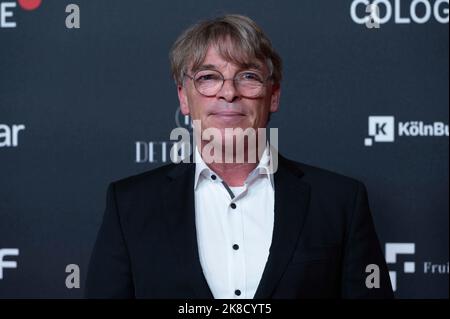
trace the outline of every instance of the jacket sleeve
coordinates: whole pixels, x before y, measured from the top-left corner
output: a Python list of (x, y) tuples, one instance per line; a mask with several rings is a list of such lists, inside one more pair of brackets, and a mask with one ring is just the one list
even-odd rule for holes
[[(393, 293), (390, 281), (388, 269), (380, 245), (375, 229), (370, 211), (369, 206), (366, 188), (363, 184), (358, 182), (357, 188), (354, 200), (353, 209), (346, 239), (343, 264), (342, 283), (342, 298), (378, 298), (389, 299), (393, 298)], [(365, 268), (369, 265), (375, 265), (379, 270), (379, 276), (372, 270)], [(379, 281), (379, 287), (369, 288)], [(366, 280), (370, 282), (368, 286)]]
[(114, 182), (108, 186), (106, 206), (101, 226), (99, 230), (90, 261), (85, 286), (85, 298), (134, 298), (134, 290), (131, 272), (130, 260), (125, 240), (117, 207), (115, 187)]

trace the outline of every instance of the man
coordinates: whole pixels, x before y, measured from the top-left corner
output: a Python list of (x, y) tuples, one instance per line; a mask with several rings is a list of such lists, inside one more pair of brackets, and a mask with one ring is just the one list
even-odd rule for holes
[[(252, 129), (256, 136), (267, 124), (271, 113), (278, 111), (280, 96), (281, 60), (260, 28), (248, 17), (235, 15), (226, 16), (202, 22), (186, 30), (176, 41), (171, 52), (172, 73), (177, 84), (181, 112), (192, 117), (196, 134), (195, 163), (172, 164), (113, 183), (109, 186), (106, 210), (91, 259), (86, 286), (86, 296), (94, 298), (386, 298), (393, 297), (387, 269), (370, 214), (366, 191), (363, 184), (353, 179), (286, 159), (278, 155), (269, 144), (258, 142), (256, 146), (241, 136), (227, 137), (227, 129)], [(226, 146), (240, 141), (245, 143), (243, 154), (232, 148), (231, 161), (226, 161)], [(205, 132), (212, 129), (219, 132), (219, 139), (212, 141)], [(257, 152), (258, 160), (250, 161), (250, 151)], [(237, 161), (237, 155), (244, 155), (245, 161)]]

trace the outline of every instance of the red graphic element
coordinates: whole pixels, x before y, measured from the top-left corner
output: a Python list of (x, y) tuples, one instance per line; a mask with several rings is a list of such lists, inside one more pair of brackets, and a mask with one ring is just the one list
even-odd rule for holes
[(42, 0), (18, 0), (18, 2), (21, 8), (22, 8), (25, 10), (34, 10), (38, 8), (41, 4)]

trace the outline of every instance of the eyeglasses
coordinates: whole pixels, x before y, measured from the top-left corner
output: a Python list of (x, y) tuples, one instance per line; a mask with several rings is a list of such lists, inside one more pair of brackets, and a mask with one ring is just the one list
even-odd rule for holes
[(192, 80), (193, 80), (196, 90), (201, 94), (208, 97), (215, 96), (223, 87), (225, 80), (233, 80), (236, 89), (243, 97), (253, 98), (262, 96), (264, 91), (263, 89), (269, 79), (272, 77), (270, 76), (264, 79), (259, 73), (252, 71), (244, 71), (237, 73), (233, 79), (225, 79), (222, 73), (214, 70), (200, 70), (192, 76), (185, 73), (183, 74)]

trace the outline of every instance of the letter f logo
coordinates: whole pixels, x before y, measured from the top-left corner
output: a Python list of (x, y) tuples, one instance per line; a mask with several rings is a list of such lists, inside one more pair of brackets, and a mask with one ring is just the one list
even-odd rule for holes
[(4, 249), (0, 249), (0, 280), (3, 279), (3, 269), (6, 268), (13, 268), (11, 269), (17, 268), (17, 262), (15, 261), (5, 261), (4, 258), (6, 256), (18, 256), (19, 254), (19, 250), (17, 249), (8, 248)]
[[(387, 264), (395, 264), (397, 261), (397, 255), (402, 254), (415, 254), (415, 243), (386, 243), (385, 248), (385, 257)], [(397, 289), (397, 271), (389, 271), (390, 280), (394, 291), (398, 290)], [(410, 261), (404, 263), (404, 273), (415, 273), (415, 263)]]

